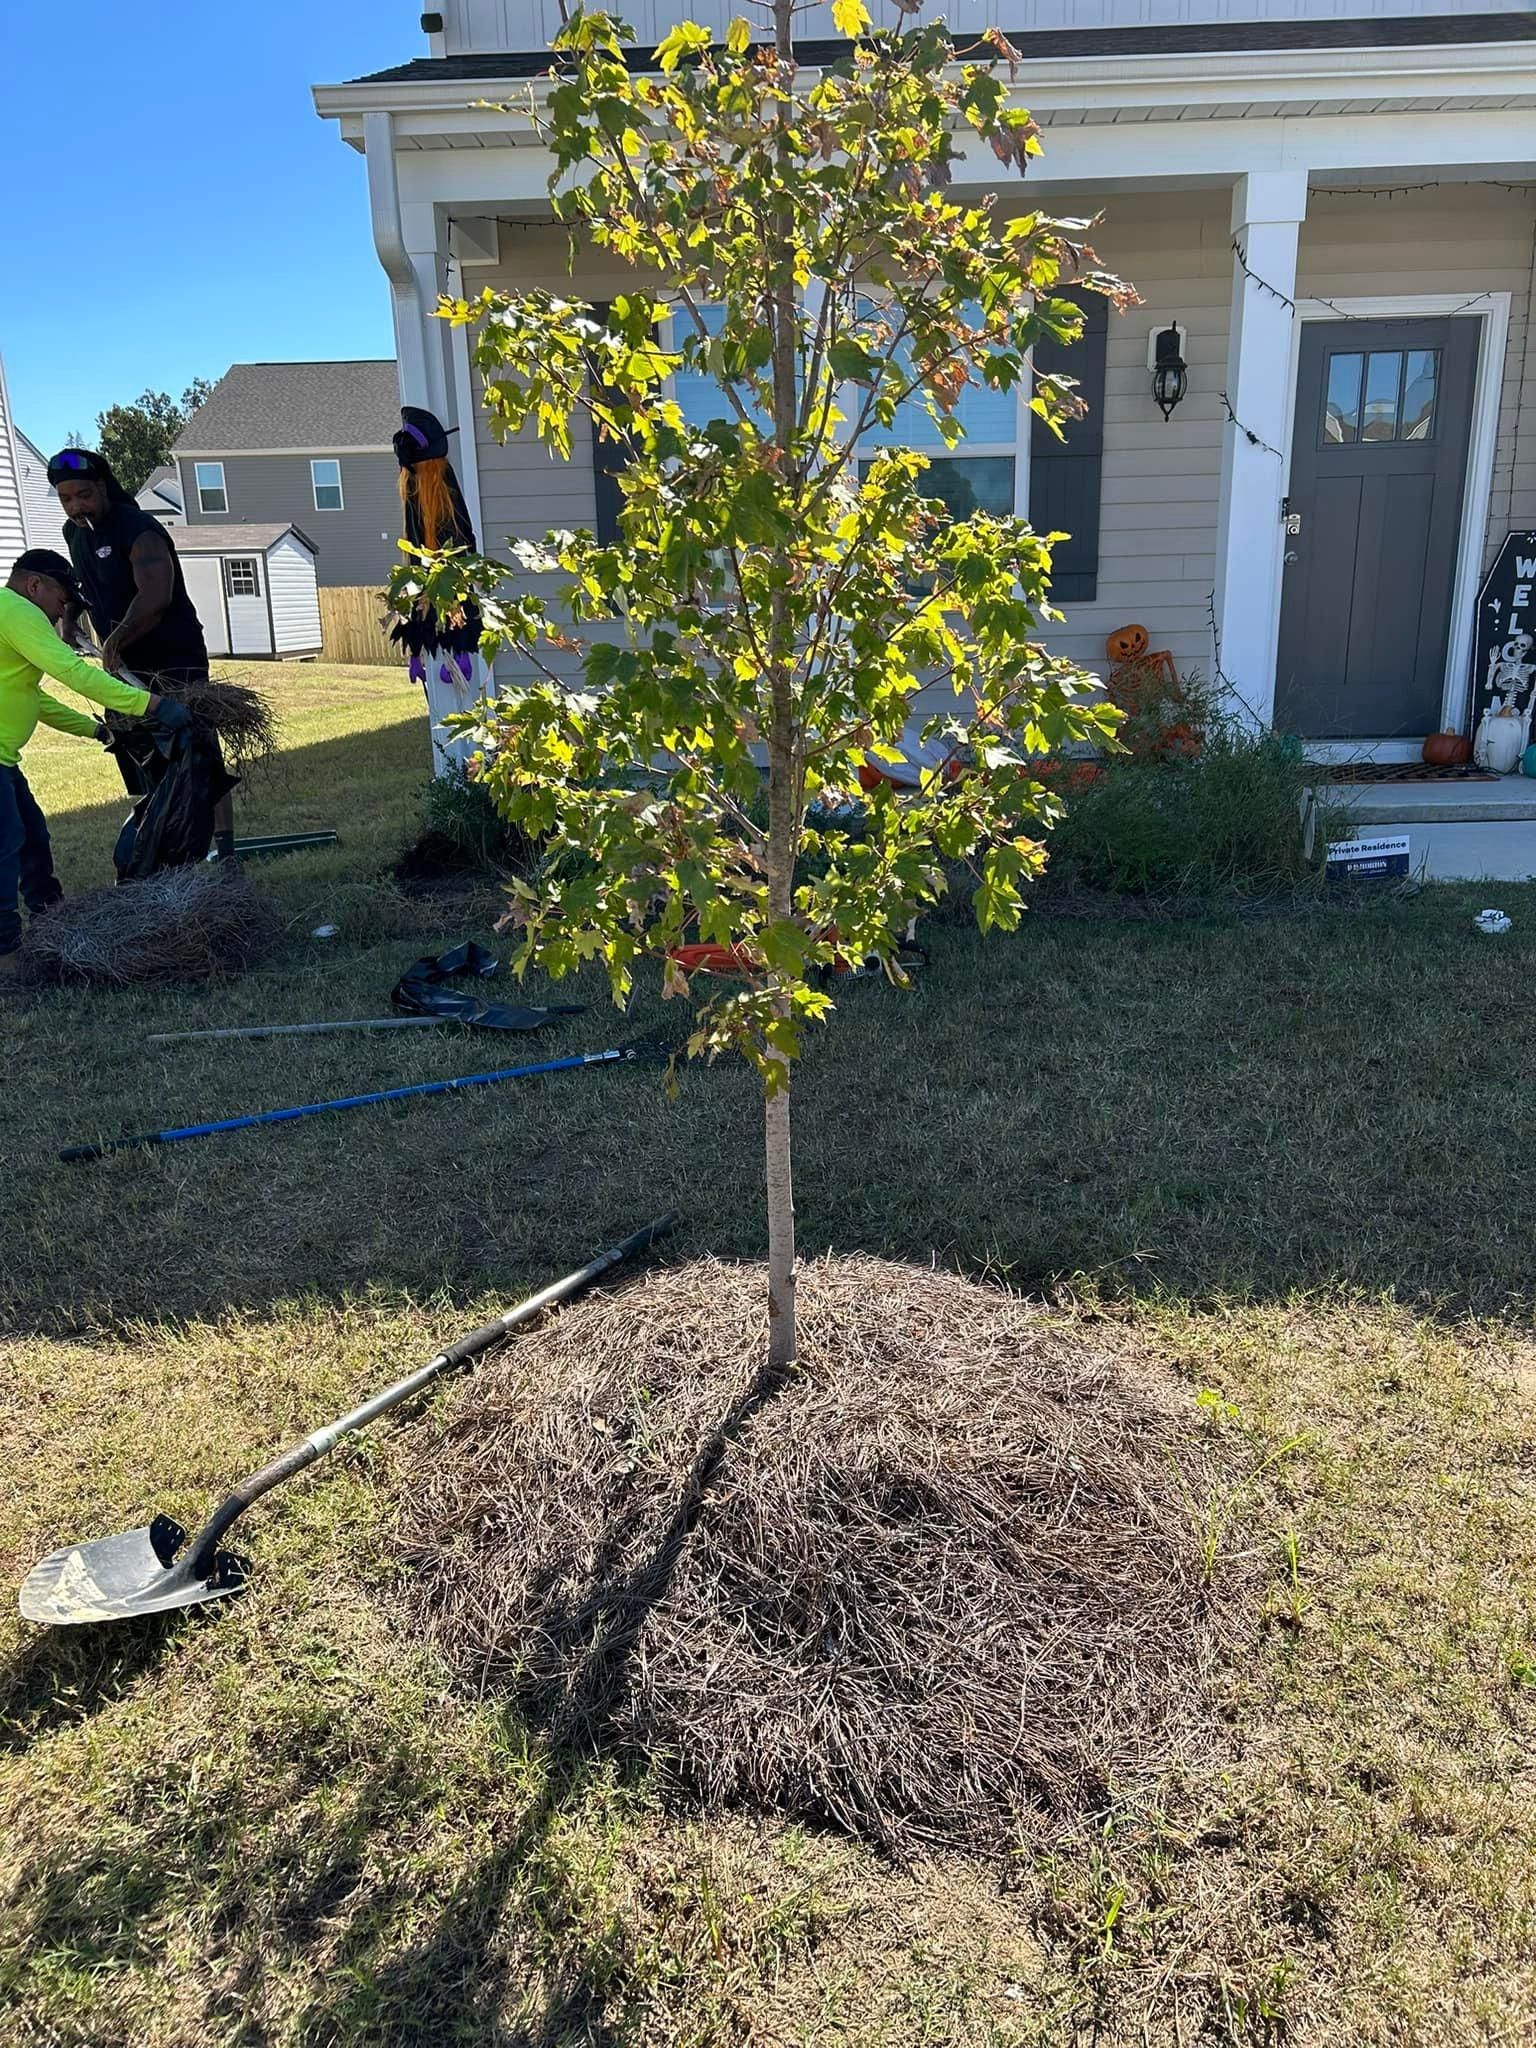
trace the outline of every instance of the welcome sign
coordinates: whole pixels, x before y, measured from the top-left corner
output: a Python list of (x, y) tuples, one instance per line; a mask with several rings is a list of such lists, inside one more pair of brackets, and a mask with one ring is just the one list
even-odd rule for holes
[(1508, 699), (1511, 685), (1498, 679), (1523, 665), (1536, 665), (1536, 530), (1508, 533), (1484, 580), (1478, 600), (1472, 674), (1470, 731), (1474, 732), (1492, 696)]

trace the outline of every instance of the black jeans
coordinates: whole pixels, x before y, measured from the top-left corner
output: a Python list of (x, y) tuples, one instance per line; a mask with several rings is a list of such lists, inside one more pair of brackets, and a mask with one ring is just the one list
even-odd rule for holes
[(45, 819), (19, 767), (0, 764), (0, 956), (14, 951), (22, 939), (18, 895), (34, 914), (61, 900), (63, 892), (53, 872), (50, 841)]

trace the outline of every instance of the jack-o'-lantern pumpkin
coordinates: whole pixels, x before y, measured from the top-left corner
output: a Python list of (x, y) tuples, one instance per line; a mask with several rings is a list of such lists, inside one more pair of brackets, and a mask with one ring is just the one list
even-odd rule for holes
[(1118, 664), (1134, 661), (1146, 653), (1149, 646), (1149, 632), (1143, 625), (1131, 624), (1117, 629), (1108, 636), (1106, 643), (1106, 653), (1111, 662)]
[(1428, 736), (1423, 743), (1422, 758), (1426, 764), (1434, 766), (1453, 766), (1465, 764), (1472, 758), (1472, 742), (1466, 735), (1445, 731)]

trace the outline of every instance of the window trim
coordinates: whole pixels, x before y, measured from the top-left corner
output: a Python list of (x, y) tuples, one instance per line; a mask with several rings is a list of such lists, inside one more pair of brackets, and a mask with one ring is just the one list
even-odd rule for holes
[[(313, 504), (316, 511), (341, 512), (346, 509), (342, 465), (340, 457), (310, 458), (311, 487)], [(326, 483), (323, 487), (316, 473), (322, 465), (335, 470), (335, 484)], [(334, 505), (321, 505), (319, 494), (322, 487), (328, 490), (334, 488), (338, 502)]]
[[(265, 594), (258, 555), (222, 556), (224, 592), (227, 601), (237, 599), (249, 601), (261, 601)], [(255, 586), (252, 590), (238, 590), (234, 588), (234, 573), (237, 568), (243, 570), (248, 568)]]
[[(194, 485), (197, 495), (199, 512), (205, 516), (226, 516), (230, 509), (225, 466), (222, 460), (194, 461)], [(210, 507), (205, 500), (210, 494), (219, 496), (224, 502), (216, 507)], [(218, 477), (217, 485), (204, 483), (204, 472), (216, 472)]]

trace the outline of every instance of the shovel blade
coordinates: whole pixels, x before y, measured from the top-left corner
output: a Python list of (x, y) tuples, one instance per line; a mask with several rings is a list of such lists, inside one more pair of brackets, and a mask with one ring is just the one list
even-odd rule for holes
[(225, 1552), (217, 1552), (211, 1576), (195, 1575), (172, 1555), (184, 1534), (164, 1516), (151, 1526), (55, 1551), (35, 1565), (20, 1588), (19, 1605), (25, 1619), (48, 1626), (66, 1626), (126, 1619), (197, 1605), (227, 1596), (243, 1587), (247, 1574), (245, 1562)]

